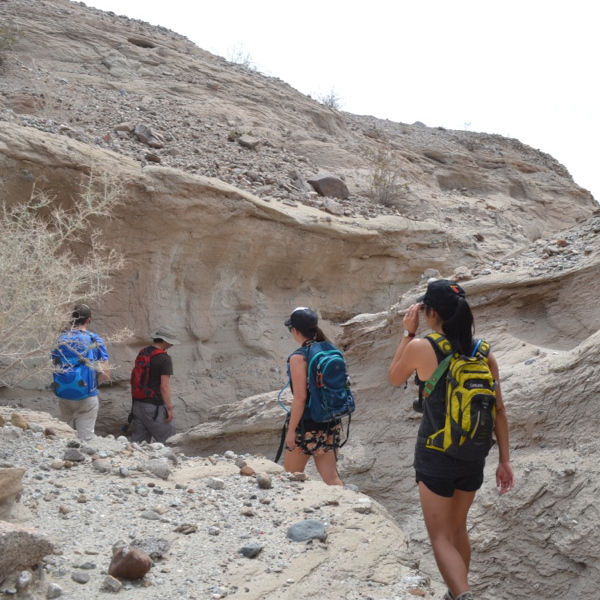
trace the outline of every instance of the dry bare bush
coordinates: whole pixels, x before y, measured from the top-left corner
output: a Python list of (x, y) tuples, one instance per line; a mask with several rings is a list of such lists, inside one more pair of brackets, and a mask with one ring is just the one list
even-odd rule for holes
[(4, 201), (0, 208), (0, 387), (13, 386), (33, 376), (51, 372), (53, 368), (49, 355), (56, 342), (58, 332), (67, 323), (73, 305), (83, 301), (89, 303), (110, 291), (110, 275), (124, 266), (124, 255), (103, 245), (101, 232), (92, 226), (93, 220), (110, 218), (122, 195), (120, 186), (107, 176), (90, 176), (82, 185), (81, 192), (73, 201), (73, 207), (67, 208), (56, 205), (55, 199), (41, 192), (34, 192), (27, 202), (11, 206)]
[(343, 105), (341, 96), (332, 88), (329, 92), (317, 95), (316, 98), (321, 105), (340, 111)]
[(403, 181), (401, 164), (397, 159), (391, 149), (386, 146), (378, 145), (376, 149), (366, 146), (361, 147), (361, 154), (366, 161), (369, 169), (369, 175), (368, 179), (369, 187), (367, 194), (375, 201), (385, 206), (392, 206), (397, 207), (401, 199), (406, 197), (409, 187), (409, 183), (405, 180)]

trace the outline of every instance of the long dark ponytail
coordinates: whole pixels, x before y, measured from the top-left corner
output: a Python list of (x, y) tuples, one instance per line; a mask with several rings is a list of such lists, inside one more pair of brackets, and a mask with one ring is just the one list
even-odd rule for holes
[(320, 327), (316, 326), (306, 330), (298, 329), (302, 335), (310, 341), (314, 340), (314, 341), (318, 342), (329, 341), (329, 340), (321, 329)]
[(474, 323), (474, 318), (468, 302), (464, 298), (459, 297), (456, 309), (451, 317), (443, 322), (442, 329), (453, 349), (467, 356), (471, 354), (473, 345)]

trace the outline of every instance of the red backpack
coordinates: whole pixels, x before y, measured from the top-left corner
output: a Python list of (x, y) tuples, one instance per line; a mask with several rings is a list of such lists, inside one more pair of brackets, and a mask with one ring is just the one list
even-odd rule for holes
[(149, 347), (141, 350), (136, 358), (130, 379), (132, 398), (140, 400), (145, 399), (152, 399), (156, 396), (155, 391), (149, 387), (150, 373), (150, 362), (152, 357), (162, 353), (167, 353), (163, 350)]

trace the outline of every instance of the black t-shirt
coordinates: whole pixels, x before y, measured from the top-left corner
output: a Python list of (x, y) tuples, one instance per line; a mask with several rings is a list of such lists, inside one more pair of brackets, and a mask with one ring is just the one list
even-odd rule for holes
[[(172, 358), (166, 353), (159, 353), (151, 358), (150, 364), (149, 387), (156, 393), (156, 399), (162, 401), (163, 399), (160, 389), (161, 377), (163, 375), (173, 376), (173, 367)], [(151, 345), (150, 350), (155, 348)]]

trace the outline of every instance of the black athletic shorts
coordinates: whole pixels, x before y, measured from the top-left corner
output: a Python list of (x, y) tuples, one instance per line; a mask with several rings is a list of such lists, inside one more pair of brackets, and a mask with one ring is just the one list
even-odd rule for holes
[(416, 471), (416, 482), (423, 482), (426, 487), (435, 494), (440, 496), (449, 498), (453, 497), (455, 490), (470, 492), (474, 492), (482, 487), (484, 476), (483, 468), (469, 475), (455, 478), (440, 478), (428, 476)]

